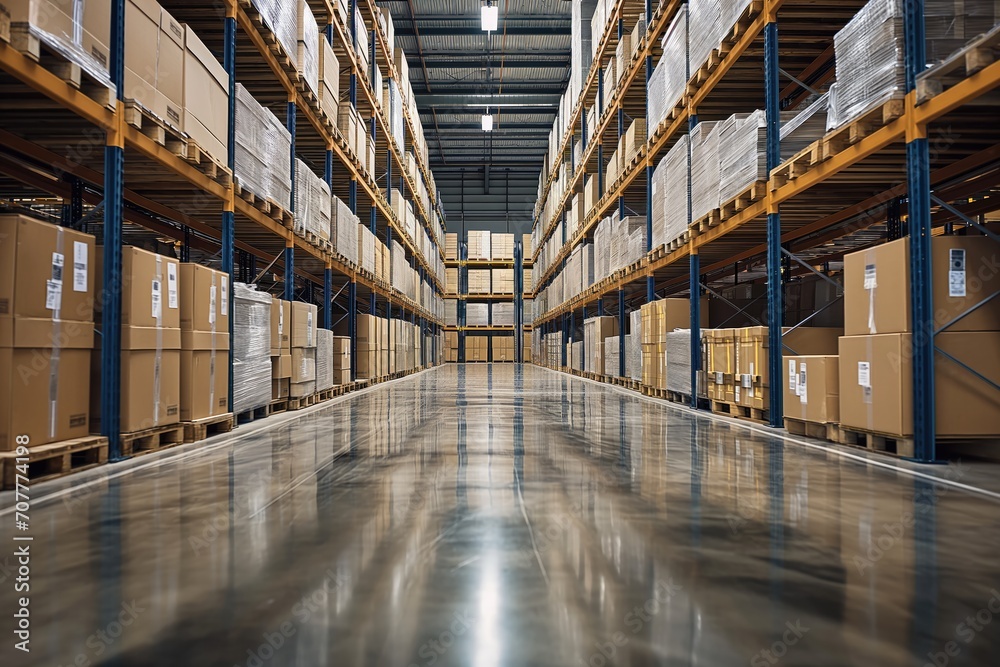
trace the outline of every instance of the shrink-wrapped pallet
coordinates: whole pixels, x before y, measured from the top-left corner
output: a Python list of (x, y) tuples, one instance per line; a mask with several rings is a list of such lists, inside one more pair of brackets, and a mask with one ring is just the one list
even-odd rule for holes
[(374, 274), (376, 261), (376, 240), (374, 235), (368, 226), (360, 223), (357, 225), (358, 231), (358, 264), (361, 268)]
[(319, 85), (319, 51), (320, 43), (318, 39), (319, 31), (315, 15), (306, 0), (297, 0), (298, 7), (297, 16), (297, 70), (311, 92), (318, 95), (320, 90)]
[(792, 157), (816, 141), (824, 136), (826, 129), (829, 94), (823, 94), (786, 118), (786, 112), (782, 112), (782, 121), (780, 133), (780, 141), (781, 157), (783, 161)]
[(767, 179), (766, 157), (767, 149), (765, 111), (757, 110), (749, 114), (733, 114), (715, 130), (719, 133), (718, 142), (719, 168), (720, 177), (719, 194), (720, 203), (726, 203), (732, 200), (758, 180)]
[(458, 326), (458, 299), (444, 299), (444, 322), (446, 326)]
[(466, 326), (472, 327), (479, 326), (489, 326), (489, 303), (478, 303), (470, 302), (466, 304)]
[(661, 161), (654, 172), (653, 181), (653, 209), (654, 213), (652, 247), (656, 248), (669, 243), (680, 237), (688, 228), (688, 211), (690, 196), (688, 163), (690, 159), (688, 135), (683, 135)]
[(626, 338), (626, 352), (627, 356), (626, 365), (627, 377), (640, 382), (642, 378), (642, 319), (640, 310), (636, 310), (629, 313), (630, 325), (630, 333)]
[(350, 264), (356, 266), (358, 262), (358, 227), (360, 223), (358, 218), (350, 209), (348, 205), (337, 197), (333, 195), (331, 207), (331, 222), (330, 239), (335, 251)]
[(666, 374), (666, 390), (674, 392), (689, 395), (691, 394), (691, 331), (687, 329), (679, 329), (665, 334), (666, 340), (665, 366)]
[(619, 336), (611, 336), (604, 339), (604, 364), (603, 369), (598, 372), (608, 376), (616, 377), (620, 376), (620, 340)]
[(514, 306), (513, 302), (499, 302), (491, 305), (492, 326), (514, 326)]
[(315, 356), (315, 379), (317, 392), (332, 388), (334, 384), (334, 339), (333, 332), (319, 327), (316, 331), (317, 346)]
[(690, 68), (692, 72), (696, 71), (706, 63), (712, 51), (721, 46), (722, 42), (732, 31), (734, 25), (750, 4), (750, 0), (690, 0), (689, 5), (689, 52)]
[(298, 18), (299, 3), (305, 0), (297, 0), (289, 2), (288, 0), (252, 0), (252, 4), (256, 7), (265, 23), (271, 30), (293, 66), (297, 66), (297, 50)]
[(236, 414), (266, 406), (271, 400), (271, 331), (270, 318), (272, 298), (269, 294), (257, 291), (256, 287), (237, 282), (233, 284), (233, 392), (233, 409)]
[(331, 192), (328, 184), (318, 176), (300, 159), (296, 159), (296, 183), (294, 217), (294, 231), (302, 237), (307, 232), (311, 233), (324, 240), (330, 240)]
[(687, 6), (682, 4), (662, 40), (663, 54), (658, 63), (649, 82), (648, 103), (648, 112), (649, 130), (651, 135), (666, 118), (669, 111), (681, 100), (687, 83), (690, 78), (687, 58), (688, 16)]
[(697, 220), (720, 206), (719, 142), (718, 122), (703, 121), (696, 125), (690, 133), (691, 151), (691, 198), (692, 220)]
[(270, 111), (259, 104), (241, 83), (237, 85), (235, 120), (236, 135), (235, 156), (235, 175), (241, 186), (247, 189), (260, 199), (270, 199), (286, 210), (291, 209), (291, 137), (284, 125)]

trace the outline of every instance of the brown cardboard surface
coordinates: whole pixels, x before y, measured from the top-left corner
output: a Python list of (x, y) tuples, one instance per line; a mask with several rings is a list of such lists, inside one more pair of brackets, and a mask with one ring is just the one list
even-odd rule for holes
[[(122, 327), (160, 327), (170, 329), (180, 329), (180, 317), (179, 262), (175, 259), (156, 254), (133, 246), (125, 246), (122, 250)], [(103, 248), (97, 248), (97, 286), (102, 290)]]
[(186, 331), (180, 330), (180, 349), (185, 350), (210, 350), (214, 349), (218, 351), (222, 350), (227, 351), (230, 349), (228, 332), (216, 332)]
[(289, 387), (289, 396), (292, 398), (300, 398), (309, 396), (316, 392), (316, 384), (315, 380), (314, 380), (297, 383), (292, 382)]
[(122, 350), (121, 393), (121, 431), (125, 433), (178, 423), (180, 418), (180, 350), (164, 350), (160, 352), (158, 383), (156, 371), (157, 355), (156, 350)]
[(291, 303), (272, 297), (272, 302), (270, 318), (271, 330), (271, 356), (277, 356), (290, 350), (291, 312)]
[(317, 338), (316, 331), (318, 323), (318, 310), (316, 305), (299, 302), (291, 302), (291, 320), (290, 343), (292, 348), (315, 348), (317, 344)]
[(17, 344), (51, 346), (53, 333), (51, 323), (53, 317), (62, 322), (93, 322), (93, 314), (96, 267), (94, 241), (92, 236), (18, 215), (0, 215), (0, 340), (6, 345), (14, 345), (14, 319), (31, 318), (49, 321), (47, 338)]
[(185, 49), (183, 78), (184, 84), (184, 115), (183, 130), (189, 135), (206, 151), (218, 160), (224, 161), (228, 153), (228, 114), (229, 100), (228, 77), (224, 68), (189, 26), (185, 26)]
[(83, 5), (83, 16), (82, 25), (83, 29), (82, 42), (83, 49), (105, 68), (110, 67), (110, 20), (112, 0), (88, 0)]
[(845, 426), (891, 435), (912, 435), (912, 365), (904, 359), (904, 338), (908, 338), (908, 334), (883, 334), (875, 335), (841, 337), (839, 342), (840, 408), (841, 423)]
[(127, 0), (125, 4), (125, 66), (124, 99), (135, 100), (148, 109), (153, 110), (156, 103), (157, 58), (158, 54), (160, 7), (156, 0)]
[(184, 93), (184, 70), (185, 50), (184, 45), (185, 35), (184, 26), (161, 7), (159, 31), (157, 73), (157, 91), (159, 95), (157, 102), (160, 107), (154, 110), (162, 119), (179, 128), (183, 127)]
[(0, 452), (16, 449), (16, 435), (28, 435), (30, 447), (88, 435), (90, 430), (88, 418), (90, 394), (91, 349), (61, 349), (57, 364), (51, 364), (51, 349), (16, 348), (0, 347)]
[(288, 397), (290, 389), (290, 382), (288, 378), (282, 379), (272, 379), (272, 399), (276, 400)]
[(290, 353), (271, 357), (272, 369), (272, 379), (290, 379), (292, 376), (292, 358)]
[(182, 350), (180, 356), (180, 421), (190, 421), (225, 414), (228, 410), (228, 371), (229, 355), (228, 351), (218, 351), (214, 354), (209, 350)]
[(839, 423), (839, 357), (835, 355), (787, 356), (783, 358), (784, 388), (784, 417), (819, 423)]
[(228, 333), (229, 327), (229, 276), (225, 273), (192, 263), (180, 264), (180, 329), (188, 331), (212, 331)]
[[(899, 333), (911, 331), (910, 310), (909, 241), (905, 238), (845, 256), (845, 335), (857, 335), (875, 333)], [(995, 243), (985, 236), (939, 236), (931, 239), (932, 287), (935, 327), (941, 327), (1000, 289), (1000, 269), (997, 265)], [(1000, 300), (994, 299), (950, 326), (949, 332), (1000, 330)], [(950, 276), (952, 250), (964, 251), (964, 272)], [(865, 289), (866, 267), (869, 273), (869, 286), (874, 285), (873, 289)]]

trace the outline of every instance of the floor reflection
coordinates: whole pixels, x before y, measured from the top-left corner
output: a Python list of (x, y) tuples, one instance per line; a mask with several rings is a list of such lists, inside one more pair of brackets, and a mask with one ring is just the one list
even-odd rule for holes
[[(1000, 651), (1000, 592), (1000, 507), (990, 500), (947, 485), (856, 462), (601, 386), (531, 366), (474, 365), (444, 367), (350, 397), (228, 444), (179, 450), (84, 474), (80, 479), (38, 487), (32, 511), (31, 654), (15, 653), (9, 640), (0, 649), (1, 664), (240, 665), (244, 666), (439, 665), (498, 667), (505, 665), (825, 665), (992, 665)], [(2, 573), (9, 583), (13, 562), (7, 558)]]

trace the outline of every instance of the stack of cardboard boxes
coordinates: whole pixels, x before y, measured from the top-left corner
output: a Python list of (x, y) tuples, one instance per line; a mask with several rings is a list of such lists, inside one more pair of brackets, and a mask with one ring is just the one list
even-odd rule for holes
[(531, 333), (524, 333), (523, 338), (522, 359), (524, 363), (532, 363), (533, 358), (532, 355), (532, 348)]
[[(659, 389), (667, 389), (667, 369), (670, 362), (667, 353), (667, 334), (676, 330), (690, 328), (690, 300), (681, 298), (657, 300), (643, 305), (640, 310), (642, 385)], [(701, 317), (700, 327), (708, 327), (708, 299), (703, 297), (700, 311)], [(689, 357), (681, 363), (690, 364)]]
[(491, 269), (468, 269), (468, 294), (490, 294), (491, 290)]
[(506, 233), (495, 233), (491, 235), (491, 254), (493, 260), (510, 261), (514, 261), (514, 243), (515, 235)]
[(584, 323), (584, 371), (599, 374), (604, 373), (605, 339), (611, 336), (615, 336), (619, 333), (617, 317), (604, 316), (586, 319)]
[(290, 334), (291, 356), (291, 378), (289, 396), (293, 398), (306, 397), (316, 392), (316, 352), (318, 340), (317, 329), (317, 309), (316, 305), (299, 302), (291, 302), (291, 330)]
[(356, 320), (356, 333), (357, 339), (356, 352), (357, 356), (356, 363), (356, 378), (361, 379), (373, 379), (379, 377), (379, 368), (378, 357), (380, 328), (378, 324), (380, 318), (366, 314), (358, 314)]
[(514, 269), (506, 268), (494, 268), (491, 275), (492, 287), (492, 293), (497, 294), (514, 294)]
[(338, 119), (339, 99), (339, 63), (336, 57), (332, 44), (327, 40), (326, 35), (320, 32), (318, 36), (319, 44), (319, 97), (320, 107), (330, 121), (334, 122)]
[[(14, 450), (18, 444), (33, 446), (89, 435), (88, 419), (92, 347), (94, 343), (93, 309), (96, 268), (93, 237), (18, 215), (0, 215), (0, 451)], [(27, 443), (18, 443), (17, 436), (27, 436)]]
[(333, 336), (333, 383), (335, 386), (351, 383), (351, 342), (349, 337), (341, 336)]
[[(914, 332), (911, 323), (909, 239), (902, 239), (845, 256), (845, 336), (839, 340), (840, 418), (842, 426), (889, 435), (905, 436), (912, 435), (913, 418), (912, 336), (930, 335), (930, 331)], [(981, 236), (938, 236), (931, 240), (933, 331), (942, 330), (934, 336), (935, 407), (936, 432), (939, 437), (966, 437), (1000, 435), (1000, 392), (948, 357), (975, 369), (994, 383), (1000, 381), (1000, 298), (981, 303), (1000, 289), (1000, 275), (995, 266), (996, 242)]]
[(321, 392), (334, 387), (333, 367), (334, 357), (334, 340), (333, 332), (327, 329), (319, 328), (316, 331), (315, 374), (315, 392)]
[(180, 367), (180, 421), (192, 421), (227, 414), (229, 402), (230, 339), (229, 334), (229, 275), (200, 265), (186, 263), (180, 265), (180, 318), (181, 340)]
[(514, 336), (501, 336), (497, 335), (492, 337), (492, 362), (514, 362)]
[(271, 335), (271, 356), (272, 370), (271, 375), (272, 399), (276, 400), (289, 397), (292, 372), (291, 348), (290, 344), (291, 334), (291, 302), (272, 297), (270, 321)]
[(484, 362), (489, 361), (490, 340), (488, 336), (477, 336), (467, 335), (465, 341), (466, 362)]
[(457, 331), (445, 331), (444, 360), (447, 363), (457, 363), (459, 359), (458, 351), (459, 349), (459, 335)]
[(446, 233), (445, 236), (445, 250), (444, 248), (445, 259), (449, 261), (458, 261), (459, 257), (458, 250), (458, 233)]

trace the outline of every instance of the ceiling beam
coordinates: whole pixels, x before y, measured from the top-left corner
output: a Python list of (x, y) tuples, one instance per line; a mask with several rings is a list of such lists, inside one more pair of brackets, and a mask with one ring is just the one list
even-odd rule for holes
[[(500, 59), (499, 55), (492, 57), (476, 54), (463, 57), (453, 57), (447, 60), (435, 60), (429, 57), (426, 64), (428, 70), (441, 69), (457, 70), (466, 69), (484, 69), (488, 66), (492, 69), (500, 71)], [(568, 51), (565, 58), (559, 54), (551, 59), (538, 57), (538, 53), (530, 54), (534, 59), (517, 60), (504, 58), (503, 63), (503, 69), (563, 69), (570, 66)]]

